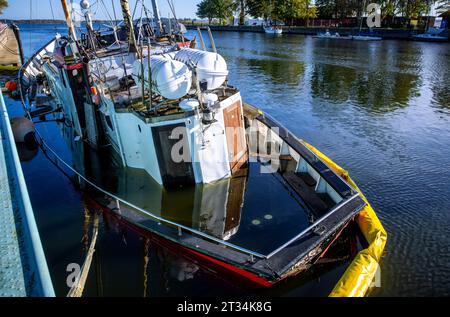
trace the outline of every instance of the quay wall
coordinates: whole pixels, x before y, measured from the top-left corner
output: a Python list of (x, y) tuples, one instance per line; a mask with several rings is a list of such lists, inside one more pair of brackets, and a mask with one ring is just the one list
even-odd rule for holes
[[(356, 35), (359, 31), (359, 27), (330, 27), (326, 28), (322, 27), (293, 27), (283, 26), (283, 34), (315, 35), (318, 33), (324, 32), (328, 29), (332, 33), (337, 32), (341, 35)], [(417, 30), (399, 29), (377, 28), (372, 30), (372, 34), (387, 39), (391, 39), (412, 40), (412, 36), (418, 34), (423, 33), (423, 31)], [(264, 29), (260, 26), (220, 26), (212, 25), (210, 27), (212, 31), (244, 32), (264, 33)], [(195, 30), (198, 26), (202, 29), (206, 28), (206, 26), (191, 25), (187, 24), (186, 29)], [(362, 28), (363, 33), (369, 32), (369, 28)], [(448, 36), (450, 32), (447, 30), (442, 34)]]

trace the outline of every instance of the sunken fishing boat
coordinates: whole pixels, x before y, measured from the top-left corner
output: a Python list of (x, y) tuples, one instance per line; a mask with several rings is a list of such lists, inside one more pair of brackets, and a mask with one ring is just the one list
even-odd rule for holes
[[(108, 30), (94, 30), (89, 2), (81, 1), (82, 14), (86, 19), (83, 32), (76, 32), (66, 1), (61, 0), (68, 26), (68, 36), (57, 35), (34, 54), (19, 72), (20, 89), (26, 113), (31, 120), (49, 115), (56, 121), (73, 156), (69, 163), (36, 131), (36, 137), (43, 150), (57, 159), (72, 172), (92, 204), (117, 216), (121, 221), (150, 234), (157, 240), (260, 286), (269, 287), (282, 280), (306, 271), (329, 250), (350, 223), (370, 231), (366, 236), (370, 255), (358, 254), (363, 260), (353, 262), (335, 290), (336, 295), (347, 295), (353, 287), (352, 295), (364, 294), (374, 275), (386, 238), (385, 232), (367, 201), (346, 172), (309, 144), (298, 138), (262, 110), (242, 101), (239, 89), (229, 84), (227, 62), (217, 51), (210, 29), (208, 34), (212, 49), (207, 50), (202, 33), (198, 33), (200, 50), (196, 48), (196, 40), (185, 38), (185, 29), (177, 20), (172, 6), (173, 18), (164, 20), (160, 16), (157, 0), (153, 0), (151, 11), (142, 2), (141, 17), (133, 20), (127, 0), (120, 1), (124, 21)], [(365, 271), (358, 285), (353, 285), (358, 271)]]

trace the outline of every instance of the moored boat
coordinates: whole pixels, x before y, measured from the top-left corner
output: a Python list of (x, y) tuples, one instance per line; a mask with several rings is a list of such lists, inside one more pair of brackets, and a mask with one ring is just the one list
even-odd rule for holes
[(450, 39), (448, 36), (443, 35), (444, 29), (432, 28), (431, 27), (427, 29), (425, 33), (412, 35), (412, 38), (417, 41), (434, 42), (448, 42)]
[(271, 25), (273, 26), (264, 26), (264, 29), (265, 33), (270, 34), (282, 34), (283, 31), (281, 27), (279, 26), (275, 26)]
[(332, 39), (347, 40), (353, 38), (350, 36), (341, 36), (338, 32), (332, 33), (328, 30), (326, 32), (322, 33), (318, 33), (318, 34), (313, 36), (313, 38), (317, 38)]
[(266, 23), (263, 27), (265, 33), (268, 34), (282, 34), (283, 31), (281, 26), (276, 23), (277, 22), (272, 21), (272, 9), (273, 11), (272, 1), (270, 1), (269, 4), (269, 16), (268, 23)]
[(16, 25), (12, 24), (5, 24), (0, 22), (0, 70), (8, 71), (12, 71), (17, 70), (22, 66), (23, 62), (23, 53), (19, 33), (19, 29)]
[[(267, 286), (305, 271), (327, 252), (345, 228), (369, 206), (359, 191), (351, 185), (305, 142), (299, 139), (268, 115), (242, 101), (239, 89), (228, 84), (228, 71), (226, 62), (218, 52), (179, 47), (178, 43), (185, 42), (182, 35), (164, 30), (155, 12), (156, 23), (147, 37), (135, 37), (127, 1), (121, 0), (128, 38), (116, 45), (88, 26), (87, 31), (79, 41), (69, 19), (69, 37), (57, 36), (36, 53), (24, 66), (19, 75), (22, 97), (27, 101), (26, 110), (32, 119), (35, 108), (47, 103), (53, 107), (51, 112), (76, 159), (63, 164), (79, 177), (81, 186), (100, 206), (117, 214), (126, 221), (165, 240), (183, 247), (211, 262), (216, 261), (263, 286)], [(103, 178), (88, 172), (94, 168), (86, 168), (86, 152), (103, 153), (108, 161), (115, 162), (110, 167), (96, 169), (110, 174), (131, 168), (141, 170), (155, 185), (144, 193), (158, 204), (150, 207), (118, 189), (114, 192), (103, 189), (112, 182), (101, 183)], [(178, 194), (187, 191), (192, 195), (189, 217), (180, 217), (185, 211), (174, 213), (164, 202), (175, 201)], [(40, 139), (41, 146), (58, 156), (45, 140)], [(275, 204), (269, 200), (270, 189), (274, 190)], [(244, 203), (251, 201), (260, 208), (250, 208)], [(176, 192), (168, 200), (169, 191)]]
[(362, 41), (378, 41), (382, 40), (382, 38), (377, 36), (365, 35), (353, 35), (355, 36), (351, 36), (352, 41), (353, 40)]

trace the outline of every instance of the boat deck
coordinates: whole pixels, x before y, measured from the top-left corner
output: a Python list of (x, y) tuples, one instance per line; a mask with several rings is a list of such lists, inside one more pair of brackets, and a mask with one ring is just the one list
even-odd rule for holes
[(0, 297), (45, 296), (54, 296), (54, 292), (37, 230), (19, 160), (2, 94), (0, 94), (1, 117), (0, 122), (0, 230)]

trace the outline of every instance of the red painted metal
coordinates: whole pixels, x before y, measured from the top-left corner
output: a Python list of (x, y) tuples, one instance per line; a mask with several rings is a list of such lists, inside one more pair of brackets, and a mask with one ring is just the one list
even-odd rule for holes
[(79, 69), (80, 69), (84, 66), (80, 63), (76, 63), (78, 64), (66, 65), (66, 69), (70, 70)]
[[(277, 281), (271, 281), (255, 274), (197, 251), (176, 243), (156, 234), (146, 230), (128, 221), (107, 207), (101, 204), (86, 195), (85, 199), (90, 206), (95, 206), (110, 217), (112, 217), (130, 230), (150, 239), (159, 245), (173, 251), (178, 254), (182, 254), (187, 259), (209, 269), (218, 270), (228, 275), (227, 277), (238, 279), (240, 283), (243, 283), (250, 287), (272, 287)], [(241, 279), (245, 277), (245, 281)]]
[(191, 44), (192, 41), (188, 40), (190, 41), (180, 42), (178, 42), (177, 45), (180, 49), (183, 48), (187, 48), (185, 47), (189, 48)]

